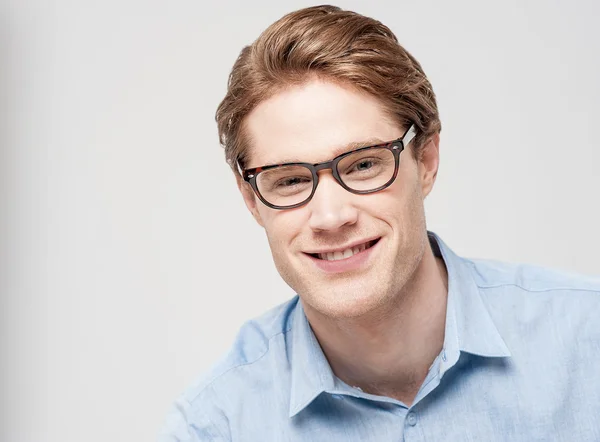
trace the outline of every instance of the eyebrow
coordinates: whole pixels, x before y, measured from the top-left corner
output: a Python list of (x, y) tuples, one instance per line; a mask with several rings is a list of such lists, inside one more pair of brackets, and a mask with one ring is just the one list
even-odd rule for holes
[[(387, 142), (378, 138), (371, 138), (361, 141), (356, 141), (345, 145), (339, 146), (331, 152), (332, 156), (328, 161), (338, 156), (351, 151), (362, 148), (386, 143)], [(307, 161), (295, 158), (287, 158), (280, 161), (267, 163), (270, 165), (274, 165), (292, 163), (301, 163), (301, 162), (314, 164), (314, 163)]]

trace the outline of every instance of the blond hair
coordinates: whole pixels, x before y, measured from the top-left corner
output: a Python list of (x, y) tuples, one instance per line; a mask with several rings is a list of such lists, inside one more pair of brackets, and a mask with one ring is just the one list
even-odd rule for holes
[(224, 147), (226, 159), (237, 174), (237, 162), (243, 167), (247, 164), (249, 145), (244, 129), (244, 119), (257, 105), (286, 87), (304, 82), (314, 75), (320, 78), (345, 84), (372, 95), (380, 101), (392, 119), (405, 128), (411, 124), (415, 124), (417, 135), (413, 144), (417, 159), (425, 142), (441, 129), (435, 94), (418, 61), (401, 46), (390, 29), (378, 21), (351, 11), (346, 11), (334, 6), (325, 5), (306, 8), (288, 14), (271, 25), (249, 46), (243, 48), (230, 73), (226, 95), (218, 107), (216, 114), (220, 143)]

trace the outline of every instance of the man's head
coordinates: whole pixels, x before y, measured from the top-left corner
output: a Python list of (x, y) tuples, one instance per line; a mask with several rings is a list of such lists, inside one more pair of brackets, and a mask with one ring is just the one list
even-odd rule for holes
[[(216, 114), (220, 138), (249, 210), (266, 232), (276, 266), (283, 278), (302, 298), (306, 308), (331, 317), (355, 317), (387, 304), (403, 292), (420, 262), (427, 244), (423, 200), (433, 186), (437, 172), (440, 123), (434, 93), (418, 62), (400, 46), (390, 29), (375, 20), (331, 6), (306, 8), (287, 15), (272, 25), (250, 46), (243, 49), (230, 74), (228, 91)], [(411, 126), (415, 136), (399, 155), (395, 179), (381, 190), (368, 194), (353, 193), (342, 187), (328, 168), (317, 172), (318, 184), (311, 199), (300, 206), (289, 209), (272, 208), (259, 199), (255, 190), (240, 175), (240, 170), (293, 162), (314, 164), (329, 161), (346, 151), (400, 139)], [(393, 162), (383, 146), (357, 163), (339, 161), (337, 174), (373, 171), (374, 160)], [(286, 190), (300, 184), (311, 186), (309, 175), (285, 176)], [(343, 260), (332, 251), (347, 251)]]

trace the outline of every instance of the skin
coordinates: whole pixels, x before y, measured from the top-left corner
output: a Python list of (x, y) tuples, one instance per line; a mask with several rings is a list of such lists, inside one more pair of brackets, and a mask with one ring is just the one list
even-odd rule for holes
[[(335, 374), (343, 381), (370, 393), (396, 398), (408, 405), (412, 403), (430, 367), (443, 346), (447, 291), (447, 274), (443, 261), (435, 258), (427, 239), (423, 201), (433, 188), (439, 164), (439, 134), (427, 141), (422, 159), (417, 162), (409, 147), (401, 155), (398, 175), (394, 183), (385, 190), (367, 195), (357, 195), (346, 191), (336, 182), (330, 171), (319, 171), (319, 184), (313, 199), (304, 206), (289, 210), (273, 210), (260, 202), (248, 184), (238, 178), (238, 184), (248, 209), (266, 232), (275, 264), (282, 277), (301, 298), (310, 324)], [(245, 127), (251, 141), (249, 168), (293, 160), (315, 163), (330, 160), (354, 143), (368, 141), (372, 144), (397, 139), (407, 130), (390, 119), (378, 99), (347, 86), (314, 78), (301, 85), (287, 88), (258, 105), (246, 118)], [(327, 274), (316, 266), (303, 252), (336, 248), (375, 237), (381, 238), (365, 266), (358, 270), (337, 274)]]

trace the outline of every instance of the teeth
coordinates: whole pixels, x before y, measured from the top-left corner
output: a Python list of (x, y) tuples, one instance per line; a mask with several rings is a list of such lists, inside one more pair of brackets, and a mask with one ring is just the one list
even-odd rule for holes
[(362, 244), (351, 248), (349, 248), (343, 251), (330, 252), (324, 253), (319, 253), (318, 256), (321, 259), (331, 261), (339, 260), (348, 258), (354, 255), (363, 251), (367, 248), (367, 243)]

